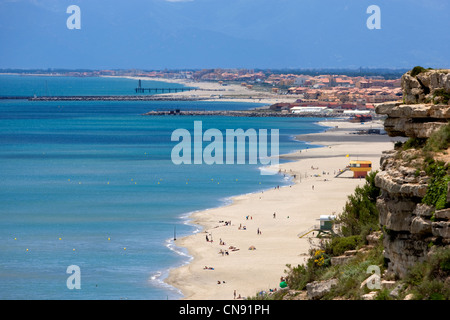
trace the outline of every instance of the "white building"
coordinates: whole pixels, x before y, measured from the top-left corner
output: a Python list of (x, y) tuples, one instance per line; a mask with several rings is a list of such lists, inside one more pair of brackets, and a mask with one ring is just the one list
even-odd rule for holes
[(359, 110), (355, 109), (357, 110), (346, 110), (342, 113), (349, 115), (354, 114), (370, 114), (370, 110)]
[(298, 76), (294, 81), (294, 85), (299, 86), (303, 86), (306, 81), (310, 79), (310, 77), (308, 76)]
[(292, 107), (291, 109), (291, 113), (321, 113), (328, 112), (331, 110), (326, 107), (315, 107), (311, 106), (309, 107)]

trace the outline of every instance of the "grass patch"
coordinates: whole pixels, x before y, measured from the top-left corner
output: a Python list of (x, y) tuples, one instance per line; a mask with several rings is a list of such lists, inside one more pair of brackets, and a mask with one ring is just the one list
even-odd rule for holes
[(424, 151), (441, 152), (439, 151), (447, 150), (450, 144), (450, 124), (446, 124), (448, 125), (443, 126), (437, 130), (432, 133), (423, 146)]
[[(444, 92), (446, 91), (442, 88), (440, 89), (436, 89), (433, 94), (433, 101), (435, 101), (435, 103), (448, 104), (450, 100), (450, 93)], [(434, 99), (438, 97), (440, 98), (438, 99)], [(441, 101), (438, 101), (439, 100)]]
[(410, 291), (414, 294), (414, 299), (425, 300), (450, 300), (450, 287), (445, 281), (450, 275), (450, 248), (440, 247), (436, 251), (427, 261), (417, 264), (409, 270), (408, 274), (403, 281), (410, 287)]
[(443, 162), (438, 162), (432, 161), (425, 169), (426, 173), (432, 178), (428, 186), (426, 194), (422, 200), (422, 203), (434, 206), (438, 210), (448, 208), (450, 204), (447, 202), (447, 198), (448, 184), (450, 181), (450, 177), (448, 173), (448, 169)]
[(415, 149), (422, 149), (425, 145), (427, 141), (427, 139), (423, 138), (410, 138), (401, 146), (402, 148), (402, 150)]

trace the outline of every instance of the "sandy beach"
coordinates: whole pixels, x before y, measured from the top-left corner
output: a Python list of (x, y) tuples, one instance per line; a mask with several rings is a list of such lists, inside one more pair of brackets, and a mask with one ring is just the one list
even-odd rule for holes
[[(365, 135), (353, 134), (357, 129), (382, 128), (381, 122), (371, 122), (363, 124), (340, 121), (322, 121), (321, 125), (330, 127), (326, 132), (298, 136), (297, 139), (323, 146), (281, 156), (292, 161), (280, 165), (281, 173), (293, 176), (293, 185), (235, 197), (229, 205), (196, 213), (191, 216), (191, 222), (202, 226), (201, 231), (193, 235), (176, 240), (176, 245), (187, 249), (193, 260), (187, 265), (171, 270), (166, 282), (181, 290), (186, 299), (205, 300), (218, 300), (250, 297), (262, 290), (279, 289), (280, 278), (285, 275), (286, 263), (295, 266), (304, 262), (310, 247), (310, 240), (314, 240), (312, 234), (302, 238), (297, 237), (299, 233), (317, 224), (320, 215), (340, 214), (348, 196), (353, 193), (356, 186), (364, 183), (365, 179), (353, 179), (351, 170), (336, 178), (335, 174), (347, 166), (350, 160), (370, 160), (374, 171), (379, 168), (379, 161), (382, 151), (392, 149), (396, 140), (385, 135)], [(253, 246), (255, 250), (248, 250)]]
[(181, 84), (187, 87), (194, 87), (201, 90), (195, 90), (182, 92), (168, 93), (160, 93), (159, 96), (166, 96), (184, 98), (200, 98), (209, 101), (228, 101), (239, 102), (262, 103), (268, 106), (277, 103), (294, 103), (299, 98), (298, 95), (292, 95), (278, 94), (270, 92), (265, 92), (248, 88), (238, 84), (230, 84), (222, 85), (217, 81), (195, 81), (188, 79), (178, 79), (158, 78), (154, 77), (150, 78), (129, 76), (103, 76), (101, 77), (124, 78), (136, 80), (145, 80)]

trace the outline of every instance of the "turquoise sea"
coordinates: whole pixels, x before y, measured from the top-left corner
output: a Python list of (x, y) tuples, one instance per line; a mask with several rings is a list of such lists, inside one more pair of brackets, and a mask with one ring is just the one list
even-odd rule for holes
[[(280, 129), (280, 154), (313, 146), (294, 140), (293, 135), (323, 131), (323, 127), (313, 124), (319, 119), (309, 118), (265, 118), (142, 116), (145, 112), (158, 109), (246, 109), (256, 107), (262, 104), (219, 102), (98, 102), (54, 102), (19, 100), (0, 100), (0, 299), (178, 299), (182, 297), (178, 290), (163, 283), (169, 269), (189, 262), (190, 258), (173, 240), (175, 231), (178, 238), (198, 231), (198, 227), (189, 223), (189, 213), (222, 205), (235, 195), (258, 191), (292, 183), (282, 175), (261, 175), (260, 164), (252, 165), (175, 165), (171, 160), (171, 150), (177, 143), (170, 140), (173, 130), (183, 128), (192, 132), (194, 121), (202, 121), (203, 129), (214, 128), (224, 131), (228, 129)], [(126, 79), (24, 76), (0, 75), (0, 96), (61, 95), (132, 95), (138, 81)], [(68, 289), (66, 282), (70, 274), (66, 273), (67, 266), (79, 265), (81, 289)], [(143, 81), (143, 86), (174, 86), (172, 84)]]

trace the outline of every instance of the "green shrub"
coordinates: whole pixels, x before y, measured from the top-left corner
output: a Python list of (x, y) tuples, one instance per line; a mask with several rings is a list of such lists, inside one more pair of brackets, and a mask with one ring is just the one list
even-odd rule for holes
[(450, 288), (445, 285), (445, 281), (450, 275), (450, 248), (441, 247), (434, 252), (426, 262), (418, 263), (411, 268), (404, 280), (406, 284), (410, 286), (412, 291), (417, 299), (424, 300), (446, 300), (450, 299)]
[(424, 138), (410, 138), (403, 144), (402, 149), (404, 150), (413, 149), (419, 149), (423, 148), (426, 142), (426, 139)]
[(399, 141), (397, 141), (396, 143), (395, 141), (394, 148), (396, 150), (398, 150), (402, 148), (403, 146), (403, 142)]
[(450, 299), (450, 289), (444, 285), (443, 281), (433, 280), (424, 280), (413, 290), (414, 294), (418, 299), (423, 300), (446, 300)]
[(448, 184), (450, 181), (450, 177), (447, 173), (447, 169), (443, 162), (432, 162), (424, 169), (431, 178), (431, 180), (428, 186), (426, 194), (422, 200), (422, 203), (434, 206), (438, 210), (446, 208), (448, 206), (447, 199), (447, 194)]
[(376, 205), (376, 199), (380, 194), (380, 189), (375, 186), (375, 177), (378, 172), (372, 172), (366, 176), (366, 184), (362, 187), (356, 187), (354, 194), (349, 196), (342, 213), (336, 220), (340, 225), (343, 236), (348, 236), (359, 235), (364, 238), (372, 231), (379, 229), (378, 217), (379, 215)]
[(430, 136), (424, 146), (424, 151), (429, 151), (438, 152), (444, 150), (445, 150), (449, 147), (450, 143), (450, 124), (446, 124), (448, 125), (443, 126), (438, 130), (434, 131)]
[(448, 103), (450, 99), (450, 93), (444, 92), (446, 91), (442, 88), (443, 89), (436, 89), (433, 94), (433, 101), (435, 97), (442, 97), (442, 101), (440, 101), (444, 104), (448, 104)]
[(427, 71), (428, 70), (420, 66), (415, 66), (411, 71), (411, 76), (414, 77), (423, 72)]
[(338, 256), (344, 254), (345, 251), (357, 249), (356, 248), (363, 243), (362, 239), (360, 235), (354, 235), (356, 236), (340, 237), (336, 237), (331, 240), (332, 241), (328, 243), (328, 247), (326, 251), (334, 256)]
[(286, 271), (287, 274), (286, 281), (289, 287), (290, 288), (296, 290), (303, 290), (306, 288), (306, 284), (310, 282), (314, 281), (314, 273), (307, 269), (308, 268), (304, 265), (299, 265), (296, 267), (291, 267), (291, 265), (287, 265), (287, 266), (289, 270)]
[(390, 290), (388, 289), (382, 289), (384, 290), (380, 290), (380, 291), (375, 298), (375, 300), (393, 300), (392, 296), (390, 294)]
[(428, 276), (434, 278), (445, 279), (450, 276), (450, 248), (438, 248), (434, 254), (430, 256), (429, 263), (430, 267)]

